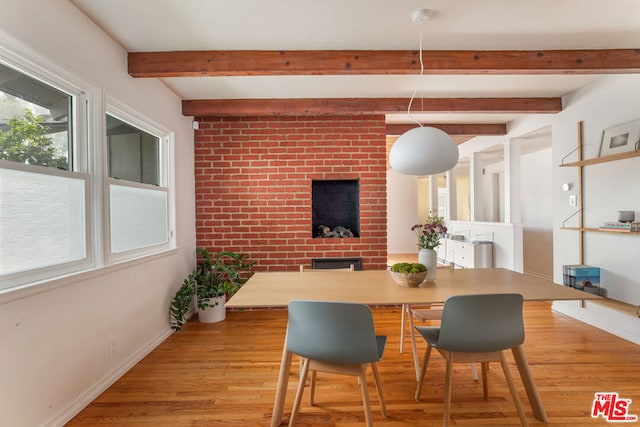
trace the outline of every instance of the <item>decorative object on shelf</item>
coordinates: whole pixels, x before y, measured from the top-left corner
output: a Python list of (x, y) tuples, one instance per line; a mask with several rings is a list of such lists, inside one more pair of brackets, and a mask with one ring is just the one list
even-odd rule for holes
[(640, 120), (636, 120), (609, 128), (603, 131), (599, 154), (600, 157), (627, 152), (636, 151), (640, 151)]
[(417, 287), (424, 281), (427, 276), (428, 270), (426, 266), (420, 263), (396, 263), (391, 266), (390, 274), (394, 281), (401, 286), (413, 287)]
[(624, 223), (632, 223), (635, 219), (635, 211), (626, 211), (620, 210), (622, 211), (618, 211), (618, 221)]
[(434, 249), (440, 245), (440, 239), (444, 238), (448, 230), (444, 223), (444, 218), (436, 215), (430, 214), (427, 220), (424, 224), (416, 224), (410, 229), (415, 232), (418, 239), (419, 255), (419, 262), (424, 264), (428, 270), (426, 281), (434, 281), (437, 274), (437, 255)]
[(640, 223), (636, 222), (605, 222), (603, 226), (598, 227), (602, 230), (623, 232), (640, 232)]
[(419, 126), (404, 133), (398, 138), (392, 146), (389, 153), (389, 164), (393, 170), (406, 175), (426, 176), (440, 173), (450, 170), (457, 164), (459, 157), (459, 151), (456, 142), (445, 132), (437, 128), (425, 126), (411, 115), (411, 107), (417, 92), (419, 84), (424, 74), (424, 68), (422, 48), (422, 41), (424, 30), (424, 23), (432, 14), (431, 9), (417, 9), (412, 15), (413, 21), (421, 24), (419, 47), (420, 73), (413, 93), (408, 104), (407, 113), (412, 120)]
[(578, 265), (563, 265), (563, 285), (571, 287), (597, 295), (602, 295), (602, 291), (600, 287), (600, 268), (587, 265), (580, 264)]

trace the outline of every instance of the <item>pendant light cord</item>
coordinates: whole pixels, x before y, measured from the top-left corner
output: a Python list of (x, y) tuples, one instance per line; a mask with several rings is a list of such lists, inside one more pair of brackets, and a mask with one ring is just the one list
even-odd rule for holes
[(411, 107), (415, 97), (419, 89), (419, 86), (422, 79), (424, 73), (423, 50), (423, 41), (424, 25), (424, 21), (420, 19), (420, 27), (419, 50), (420, 73), (416, 81), (416, 84), (408, 105), (407, 113), (411, 120), (412, 120), (421, 127), (424, 125), (411, 114)]

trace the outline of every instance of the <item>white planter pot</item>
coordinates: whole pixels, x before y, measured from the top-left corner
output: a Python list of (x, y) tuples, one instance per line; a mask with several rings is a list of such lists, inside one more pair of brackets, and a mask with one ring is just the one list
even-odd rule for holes
[(426, 282), (431, 282), (436, 279), (437, 271), (437, 254), (435, 250), (431, 249), (420, 249), (418, 255), (418, 262), (426, 266), (427, 268), (427, 275), (425, 279)]
[(198, 317), (200, 322), (205, 323), (213, 323), (225, 320), (226, 313), (226, 309), (224, 305), (226, 301), (226, 296), (222, 296), (217, 298), (209, 300), (211, 304), (217, 303), (214, 307), (209, 307), (203, 310), (199, 310)]

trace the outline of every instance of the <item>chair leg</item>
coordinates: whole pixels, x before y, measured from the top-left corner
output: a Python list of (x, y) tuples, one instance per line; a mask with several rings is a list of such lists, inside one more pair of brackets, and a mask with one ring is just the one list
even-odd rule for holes
[(474, 363), (471, 364), (472, 377), (474, 381), (478, 381), (478, 375), (476, 367)]
[(302, 370), (299, 380), (298, 387), (293, 406), (292, 411), (289, 422), (289, 427), (291, 427), (295, 425), (297, 414), (299, 410), (303, 393), (305, 386), (306, 381), (309, 367), (309, 359), (304, 359)]
[(446, 366), (445, 389), (445, 399), (444, 406), (443, 423), (443, 427), (448, 427), (450, 420), (451, 405), (452, 383), (453, 361), (453, 357), (450, 351), (446, 358)]
[(528, 427), (528, 423), (520, 400), (512, 377), (508, 367), (506, 359), (502, 350), (500, 354), (500, 361), (512, 396), (520, 419), (521, 425), (524, 427)]
[(387, 416), (386, 409), (386, 405), (383, 394), (380, 377), (376, 363), (371, 363), (371, 365), (374, 377), (377, 392), (380, 404), (383, 417), (386, 418)]
[(368, 388), (366, 376), (366, 364), (360, 365), (360, 371), (358, 377), (360, 379), (360, 383), (362, 398), (365, 414), (365, 419), (367, 427), (372, 427), (373, 425), (371, 409)]
[(315, 387), (317, 371), (316, 372), (315, 370), (311, 372), (310, 384), (309, 391), (309, 402), (310, 406), (313, 406), (314, 404), (315, 391)]
[(482, 373), (482, 377), (483, 389), (484, 399), (487, 400), (488, 398), (488, 362), (482, 362), (481, 365)]
[(426, 372), (429, 359), (432, 348), (427, 342), (427, 347), (425, 351), (425, 354), (417, 386), (415, 394), (415, 400), (419, 402), (420, 398), (421, 390)]
[(414, 367), (416, 376), (416, 380), (418, 380), (419, 376), (420, 369), (419, 358), (417, 349), (416, 342), (415, 330), (413, 320), (413, 314), (411, 310), (411, 306), (407, 305), (408, 309), (410, 336), (412, 348), (412, 354), (414, 363)]

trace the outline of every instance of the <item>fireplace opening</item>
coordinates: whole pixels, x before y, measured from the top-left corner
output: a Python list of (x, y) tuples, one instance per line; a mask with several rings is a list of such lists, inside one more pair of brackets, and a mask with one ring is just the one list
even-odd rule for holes
[(362, 270), (362, 258), (315, 258), (311, 260), (312, 269), (344, 269), (348, 268), (352, 265), (354, 266), (354, 270), (358, 271)]
[(317, 238), (336, 238), (359, 237), (359, 180), (313, 180), (312, 185), (312, 237)]

